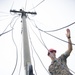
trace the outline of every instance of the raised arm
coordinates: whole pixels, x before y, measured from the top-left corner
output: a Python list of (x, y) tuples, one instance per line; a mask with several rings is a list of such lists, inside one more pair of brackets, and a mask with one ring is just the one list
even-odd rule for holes
[(67, 32), (66, 36), (68, 40), (68, 50), (66, 51), (69, 56), (72, 50), (72, 44), (71, 40), (70, 29), (67, 29), (66, 32)]

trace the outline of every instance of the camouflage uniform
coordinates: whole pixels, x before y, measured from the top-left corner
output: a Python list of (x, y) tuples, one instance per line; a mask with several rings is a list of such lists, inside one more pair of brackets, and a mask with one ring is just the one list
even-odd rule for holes
[(51, 75), (74, 75), (72, 74), (71, 74), (66, 64), (66, 60), (69, 55), (68, 53), (65, 53), (63, 54), (58, 58), (56, 60), (52, 61), (51, 65), (49, 67), (49, 71)]

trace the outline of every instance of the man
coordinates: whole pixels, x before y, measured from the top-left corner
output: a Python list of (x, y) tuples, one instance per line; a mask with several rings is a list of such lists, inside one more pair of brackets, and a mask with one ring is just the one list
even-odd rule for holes
[(52, 62), (50, 66), (49, 67), (49, 71), (51, 75), (74, 75), (70, 73), (69, 68), (68, 69), (66, 62), (67, 64), (67, 59), (66, 61), (67, 58), (70, 54), (72, 50), (72, 46), (70, 34), (70, 30), (68, 29), (66, 30), (67, 32), (66, 36), (68, 40), (68, 48), (66, 52), (62, 54), (59, 58), (56, 58), (56, 50), (52, 49), (49, 49), (48, 52), (48, 56), (51, 58)]

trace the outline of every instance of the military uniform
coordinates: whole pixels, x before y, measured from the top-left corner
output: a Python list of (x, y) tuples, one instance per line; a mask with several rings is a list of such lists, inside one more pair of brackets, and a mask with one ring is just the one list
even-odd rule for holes
[(66, 64), (67, 61), (66, 60), (69, 55), (68, 53), (65, 53), (63, 54), (58, 58), (53, 61), (52, 62), (50, 66), (49, 67), (49, 71), (51, 75), (74, 75), (72, 74), (71, 74)]

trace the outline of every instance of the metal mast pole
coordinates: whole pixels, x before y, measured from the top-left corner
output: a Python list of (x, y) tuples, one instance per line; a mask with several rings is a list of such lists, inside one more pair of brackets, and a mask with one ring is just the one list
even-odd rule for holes
[(32, 67), (30, 55), (29, 46), (28, 40), (27, 27), (26, 22), (27, 14), (36, 14), (36, 12), (26, 12), (21, 9), (19, 10), (21, 11), (11, 10), (10, 11), (10, 12), (19, 13), (21, 13), (22, 17), (21, 15), (22, 19), (22, 23), (23, 22), (22, 28), (23, 30), (22, 31), (23, 39), (23, 43), (24, 57), (24, 66), (26, 75), (34, 75), (33, 72), (33, 68)]
[(22, 31), (23, 37), (23, 47), (24, 51), (23, 49), (24, 53), (24, 66), (26, 71), (26, 75), (30, 75), (28, 74), (29, 72), (28, 66), (31, 65), (30, 53), (29, 49), (28, 38), (27, 30), (26, 19), (26, 14), (23, 13), (22, 15), (22, 19), (23, 25), (22, 24), (23, 33)]

